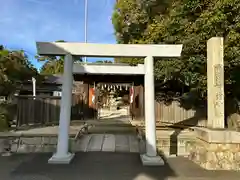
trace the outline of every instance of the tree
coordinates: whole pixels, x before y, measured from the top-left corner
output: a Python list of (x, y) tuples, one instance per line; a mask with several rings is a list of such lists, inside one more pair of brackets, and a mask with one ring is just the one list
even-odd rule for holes
[(103, 63), (108, 64), (114, 63), (112, 61), (104, 60), (103, 61), (101, 60), (95, 62), (98, 63), (102, 63), (105, 64)]
[[(20, 83), (32, 77), (38, 77), (38, 73), (37, 71), (29, 61), (27, 56), (25, 55), (24, 51), (11, 51), (7, 49), (0, 45), (0, 96), (8, 96), (15, 92), (16, 89), (19, 84)], [(14, 114), (11, 110), (13, 107), (15, 105), (7, 102), (3, 102), (5, 103), (0, 102), (0, 131), (4, 130), (9, 127), (9, 121), (13, 119), (11, 118)]]
[(25, 80), (29, 79), (29, 77), (34, 77), (38, 76), (38, 73), (36, 69), (29, 61), (28, 58), (24, 52), (25, 51), (11, 51), (6, 49), (2, 46), (0, 46), (0, 94), (5, 95), (7, 95), (14, 91), (16, 87), (16, 84)]
[(43, 74), (47, 75), (52, 74), (61, 74), (63, 73), (64, 65), (64, 57), (43, 57), (46, 58), (42, 61), (45, 61), (43, 65), (40, 70), (40, 73)]
[[(165, 93), (163, 93), (163, 97), (166, 97), (166, 91), (172, 91), (174, 97), (180, 93), (182, 97), (189, 94), (194, 95), (199, 100), (206, 100), (206, 48), (206, 43), (209, 38), (216, 36), (220, 36), (224, 37), (225, 45), (224, 49), (225, 51), (224, 57), (225, 63), (225, 87), (226, 95), (236, 97), (240, 95), (239, 89), (240, 79), (240, 44), (238, 43), (240, 38), (240, 2), (237, 0), (224, 0), (220, 1), (216, 0), (177, 0), (173, 1), (153, 0), (119, 0), (116, 4), (114, 13), (112, 18), (116, 36), (119, 43), (133, 44), (131, 43), (147, 44), (151, 43), (158, 44), (164, 43), (171, 44), (183, 44), (183, 50), (181, 58), (175, 59), (166, 59), (160, 58), (155, 61), (155, 75), (157, 80), (164, 82)], [(136, 63), (134, 59), (129, 59), (129, 64)]]

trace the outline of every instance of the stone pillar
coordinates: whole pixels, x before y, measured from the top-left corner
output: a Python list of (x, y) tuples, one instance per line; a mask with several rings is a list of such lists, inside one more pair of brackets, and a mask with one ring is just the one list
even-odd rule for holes
[(65, 54), (64, 67), (64, 73), (63, 77), (62, 94), (60, 112), (60, 117), (58, 135), (58, 139), (57, 150), (55, 154), (50, 158), (48, 162), (50, 163), (59, 164), (66, 164), (70, 163), (70, 162), (74, 156), (75, 155), (68, 152), (69, 148), (69, 128), (71, 115), (72, 95), (73, 75), (72, 76), (73, 70), (73, 59), (72, 55), (68, 54), (66, 56)]
[(150, 166), (163, 165), (164, 163), (160, 156), (157, 156), (156, 143), (156, 130), (155, 109), (155, 96), (154, 75), (154, 58), (150, 56), (145, 58), (145, 63), (144, 61), (145, 67), (144, 87), (145, 89), (145, 127), (146, 147), (146, 154), (140, 156), (143, 164), (144, 165)]
[(223, 50), (223, 38), (219, 37), (214, 37), (207, 41), (207, 87), (208, 95), (207, 93), (208, 99), (208, 127), (211, 128), (224, 128), (224, 63), (223, 59), (224, 55)]

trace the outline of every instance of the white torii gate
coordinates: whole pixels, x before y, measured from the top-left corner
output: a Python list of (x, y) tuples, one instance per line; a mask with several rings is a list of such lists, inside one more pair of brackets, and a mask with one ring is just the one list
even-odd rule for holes
[[(118, 70), (114, 73), (112, 67), (108, 68), (102, 66), (102, 70), (98, 68), (87, 68), (88, 65), (79, 65), (81, 72), (88, 71), (94, 71), (91, 73), (113, 74), (120, 74), (124, 75), (129, 74), (144, 74), (145, 100), (145, 112), (146, 154), (140, 156), (143, 164), (144, 165), (163, 165), (164, 161), (157, 155), (156, 142), (156, 130), (155, 111), (154, 73), (154, 57), (180, 57), (182, 49), (182, 45), (154, 45), (146, 44), (148, 45), (132, 44), (100, 44), (78, 43), (73, 43), (57, 42), (53, 43), (45, 42), (37, 42), (37, 50), (39, 55), (57, 55), (55, 56), (65, 55), (62, 95), (59, 126), (58, 137), (58, 141), (56, 153), (49, 159), (48, 163), (61, 164), (69, 164), (75, 155), (69, 152), (69, 130), (71, 111), (72, 98), (73, 66), (73, 56), (98, 57), (136, 57), (145, 58), (144, 66), (129, 67), (121, 68), (122, 72)], [(74, 67), (75, 71), (79, 71), (76, 65)], [(113, 68), (118, 68), (118, 65)]]

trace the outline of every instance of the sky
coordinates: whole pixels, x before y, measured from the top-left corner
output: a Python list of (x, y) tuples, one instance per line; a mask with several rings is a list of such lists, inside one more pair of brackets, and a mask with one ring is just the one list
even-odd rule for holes
[[(7, 48), (16, 50), (21, 49), (25, 51), (31, 61), (38, 69), (41, 67), (42, 63), (40, 63), (34, 58), (36, 54), (36, 41), (43, 41), (52, 42), (58, 40), (63, 40), (73, 42), (84, 42), (84, 0), (0, 0), (0, 44), (4, 45)], [(107, 43), (114, 44), (116, 43), (115, 39), (113, 25), (112, 27), (111, 17), (114, 6), (115, 0), (88, 0), (88, 36), (87, 38), (89, 43)], [(89, 58), (88, 61), (94, 61), (94, 58)]]

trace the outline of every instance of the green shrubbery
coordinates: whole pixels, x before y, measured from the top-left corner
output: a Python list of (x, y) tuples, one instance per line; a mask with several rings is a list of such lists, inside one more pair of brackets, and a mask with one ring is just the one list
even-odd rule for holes
[(11, 112), (10, 114), (9, 109), (11, 105), (7, 103), (0, 103), (0, 131), (3, 131), (8, 130), (9, 126), (9, 123), (11, 119)]
[[(170, 98), (176, 98), (180, 99), (184, 96), (189, 96), (194, 97), (194, 101), (201, 103), (207, 99), (207, 70), (206, 66), (207, 60), (207, 40), (213, 37), (224, 37), (224, 58), (225, 98), (234, 97), (240, 99), (240, 42), (240, 1), (238, 0), (181, 0), (144, 0), (140, 1), (136, 0), (117, 0), (112, 18), (116, 36), (118, 43), (131, 44), (183, 44), (183, 50), (180, 58), (155, 58), (155, 77), (159, 82), (161, 89), (158, 90), (159, 94), (156, 94), (159, 98), (167, 100)], [(132, 64), (143, 63), (142, 59), (134, 58), (118, 58), (114, 61)]]

